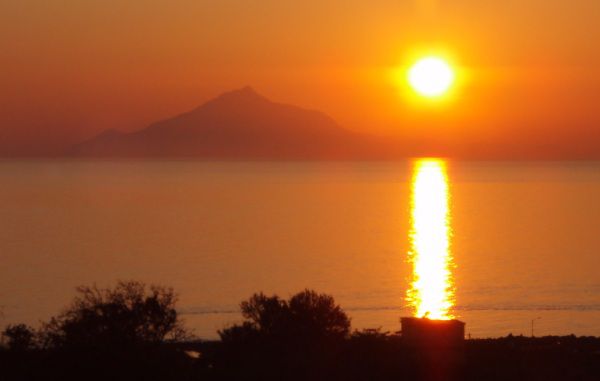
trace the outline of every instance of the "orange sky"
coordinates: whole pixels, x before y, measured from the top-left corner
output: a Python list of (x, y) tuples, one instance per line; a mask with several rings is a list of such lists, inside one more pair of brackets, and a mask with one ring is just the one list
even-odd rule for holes
[[(0, 154), (46, 152), (109, 128), (134, 131), (152, 122), (190, 109), (222, 92), (249, 84), (271, 99), (325, 111), (345, 127), (381, 134), (395, 134), (439, 140), (443, 144), (493, 144), (499, 151), (519, 140), (532, 146), (532, 152), (544, 153), (549, 146), (561, 152), (587, 154), (600, 151), (598, 124), (600, 120), (600, 27), (600, 4), (597, 0), (549, 1), (491, 1), (469, 0), (364, 1), (186, 0), (3, 0), (0, 9)], [(416, 100), (392, 79), (394, 70), (409, 65), (416, 54), (432, 51), (446, 53), (465, 76), (454, 90), (454, 96), (440, 105)]]

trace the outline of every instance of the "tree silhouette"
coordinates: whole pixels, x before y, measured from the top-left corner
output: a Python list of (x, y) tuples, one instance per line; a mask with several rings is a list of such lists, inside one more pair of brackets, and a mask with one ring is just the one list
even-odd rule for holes
[(2, 333), (2, 336), (6, 343), (9, 349), (14, 350), (20, 351), (32, 349), (36, 346), (36, 333), (32, 328), (27, 325), (23, 324), (18, 324), (14, 325), (8, 325)]
[(82, 286), (77, 289), (79, 294), (65, 311), (52, 319), (42, 328), (42, 338), (46, 347), (114, 347), (120, 345), (130, 345), (160, 343), (165, 341), (182, 339), (186, 334), (175, 308), (177, 298), (172, 289), (153, 285), (148, 287), (140, 282), (131, 281), (127, 282), (119, 282), (114, 289)]
[(350, 320), (341, 308), (337, 305), (331, 296), (310, 290), (305, 290), (285, 300), (275, 296), (267, 296), (261, 293), (255, 294), (240, 305), (245, 320), (242, 324), (232, 326), (219, 332), (222, 342), (222, 351), (214, 366), (224, 372), (225, 378), (230, 379), (272, 380), (284, 379), (290, 381), (297, 380), (307, 380), (336, 379), (334, 372), (335, 357), (339, 355), (344, 339), (348, 337), (350, 329)]
[(246, 320), (242, 326), (235, 326), (219, 332), (223, 340), (239, 337), (243, 332), (247, 336), (249, 331), (255, 331), (256, 334), (273, 338), (317, 339), (335, 338), (340, 339), (347, 337), (350, 330), (350, 320), (340, 306), (336, 305), (332, 296), (306, 289), (292, 297), (287, 301), (275, 296), (267, 296), (262, 293), (255, 294), (240, 305), (243, 316)]
[(288, 303), (289, 309), (292, 318), (293, 326), (299, 335), (308, 335), (312, 337), (344, 338), (348, 336), (350, 329), (350, 320), (340, 306), (336, 305), (333, 297), (325, 294), (319, 294), (311, 290), (306, 290), (293, 296)]

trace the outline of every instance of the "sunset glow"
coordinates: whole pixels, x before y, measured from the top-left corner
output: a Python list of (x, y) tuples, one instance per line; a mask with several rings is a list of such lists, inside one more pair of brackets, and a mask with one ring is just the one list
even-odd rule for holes
[(451, 310), (454, 300), (454, 288), (451, 271), (452, 259), (450, 248), (451, 229), (450, 224), (449, 194), (447, 174), (444, 161), (436, 159), (422, 159), (415, 162), (413, 170), (411, 201), (411, 231), (410, 235), (411, 245), (410, 260), (413, 265), (413, 278), (406, 299), (413, 308), (415, 317), (425, 317), (444, 320), (452, 319)]
[(600, 53), (600, 0), (546, 1), (417, 0), (413, 1), (147, 0), (0, 0), (0, 380), (83, 379), (97, 381), (165, 380), (213, 381), (262, 380), (313, 381), (317, 379), (387, 381), (403, 378), (413, 381), (571, 381), (600, 380)]

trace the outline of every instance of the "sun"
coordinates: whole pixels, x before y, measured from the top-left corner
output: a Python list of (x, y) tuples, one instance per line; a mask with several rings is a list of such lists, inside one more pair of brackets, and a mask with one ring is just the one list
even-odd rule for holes
[(437, 57), (427, 57), (419, 60), (408, 70), (408, 81), (410, 85), (416, 92), (425, 97), (433, 98), (441, 96), (448, 92), (454, 81), (455, 77), (454, 71), (446, 61)]

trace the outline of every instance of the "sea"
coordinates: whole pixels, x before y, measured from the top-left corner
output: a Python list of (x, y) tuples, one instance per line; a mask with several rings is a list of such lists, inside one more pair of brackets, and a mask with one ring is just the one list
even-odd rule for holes
[[(413, 276), (409, 254), (411, 250), (411, 211), (415, 161), (381, 162), (259, 162), (155, 161), (12, 160), (0, 162), (0, 326), (20, 322), (37, 326), (68, 306), (79, 285), (113, 286), (118, 280), (135, 280), (172, 287), (179, 294), (178, 309), (186, 324), (199, 338), (217, 339), (218, 331), (242, 320), (238, 304), (257, 291), (287, 297), (307, 288), (332, 295), (352, 319), (352, 329), (378, 328), (392, 333), (400, 330), (399, 318), (415, 313), (406, 296)], [(443, 160), (448, 186), (449, 253), (452, 259), (453, 316), (465, 322), (467, 336), (477, 338), (516, 335), (600, 335), (600, 162), (496, 162)]]

